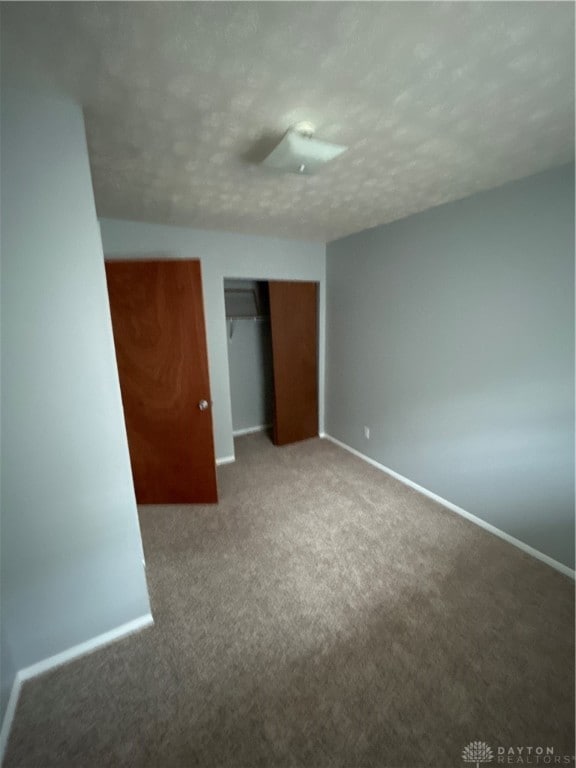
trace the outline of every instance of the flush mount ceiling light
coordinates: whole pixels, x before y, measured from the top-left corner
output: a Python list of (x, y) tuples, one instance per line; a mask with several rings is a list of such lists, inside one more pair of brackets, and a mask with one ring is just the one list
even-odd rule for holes
[(280, 142), (275, 148), (263, 161), (263, 165), (280, 171), (302, 175), (311, 175), (317, 172), (323, 165), (346, 151), (347, 147), (327, 142), (314, 138), (314, 129), (309, 123), (301, 123), (288, 130)]

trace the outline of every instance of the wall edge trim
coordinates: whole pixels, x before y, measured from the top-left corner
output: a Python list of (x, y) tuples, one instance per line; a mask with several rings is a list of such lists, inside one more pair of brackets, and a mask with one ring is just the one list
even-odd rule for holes
[(216, 466), (219, 466), (234, 463), (235, 461), (235, 455), (231, 455), (220, 458), (216, 458)]
[(324, 433), (320, 436), (396, 479), (425, 496), (435, 501), (451, 511), (463, 517), (471, 522), (560, 572), (574, 581), (576, 576), (575, 570), (558, 561), (498, 528), (420, 485), (339, 440), (328, 433)]
[(124, 637), (140, 630), (154, 623), (153, 616), (149, 613), (136, 619), (121, 625), (114, 629), (96, 636), (89, 640), (71, 647), (71, 648), (21, 669), (18, 674), (23, 682), (61, 665), (87, 654)]
[(21, 669), (16, 674), (0, 732), (0, 765), (3, 760), (22, 685), (26, 681), (83, 656), (154, 624), (152, 613), (148, 613), (138, 618), (123, 624), (114, 629), (96, 636), (89, 640), (71, 647), (64, 651)]
[(20, 673), (16, 673), (8, 701), (2, 724), (0, 731), (0, 765), (3, 763), (5, 752), (7, 746), (12, 725), (16, 711), (18, 701), (20, 694), (22, 683)]

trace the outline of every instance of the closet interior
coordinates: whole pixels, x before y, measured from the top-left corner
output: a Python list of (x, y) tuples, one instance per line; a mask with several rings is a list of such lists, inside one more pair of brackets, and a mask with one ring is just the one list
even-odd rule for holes
[(271, 435), (274, 444), (282, 445), (318, 436), (318, 285), (314, 282), (274, 280), (267, 281), (226, 279), (224, 283), (233, 430), (235, 436), (272, 428)]
[(272, 428), (273, 410), (273, 377), (270, 309), (268, 283), (263, 281), (228, 279), (224, 283), (228, 353), (233, 430), (235, 436)]

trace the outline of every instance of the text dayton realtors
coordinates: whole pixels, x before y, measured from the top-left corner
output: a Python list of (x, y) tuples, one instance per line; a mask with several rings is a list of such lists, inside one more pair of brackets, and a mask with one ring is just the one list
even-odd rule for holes
[(503, 764), (526, 765), (562, 765), (573, 764), (575, 761), (575, 756), (566, 754), (562, 755), (555, 753), (554, 747), (530, 746), (507, 747), (499, 746), (496, 749), (496, 762)]

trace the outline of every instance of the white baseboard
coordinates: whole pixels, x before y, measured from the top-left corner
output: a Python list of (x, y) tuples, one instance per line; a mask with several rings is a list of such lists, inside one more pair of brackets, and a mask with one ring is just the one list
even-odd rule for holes
[(10, 695), (0, 731), (0, 765), (2, 764), (12, 724), (16, 710), (17, 704), (21, 689), (22, 681), (18, 672), (13, 683)]
[(251, 434), (264, 431), (272, 426), (271, 424), (266, 424), (257, 426), (245, 428), (238, 430), (233, 431), (233, 437), (237, 437)]
[(321, 436), (396, 479), (468, 520), (550, 566), (574, 580), (576, 575), (574, 570), (525, 543), (447, 500), (430, 491), (366, 455), (324, 432)]
[(222, 466), (220, 465), (230, 464), (235, 462), (235, 456), (233, 455), (232, 455), (216, 459), (216, 466)]
[(22, 669), (18, 673), (23, 681), (30, 679), (63, 664), (73, 660), (146, 627), (154, 623), (150, 613), (124, 624), (110, 631), (97, 636), (90, 640), (72, 647), (60, 653)]
[(110, 631), (97, 636), (90, 640), (72, 647), (60, 653), (24, 668), (18, 671), (14, 681), (0, 732), (0, 764), (2, 763), (22, 684), (26, 681), (61, 665), (76, 659), (144, 628), (154, 623), (150, 613), (124, 624)]

